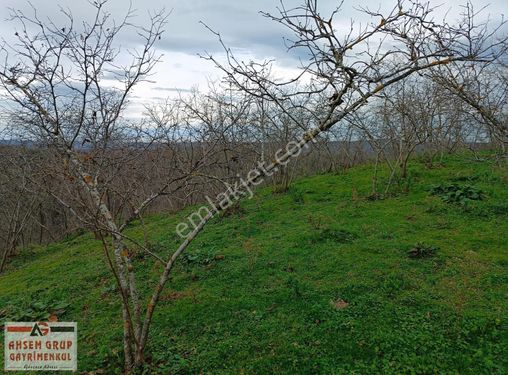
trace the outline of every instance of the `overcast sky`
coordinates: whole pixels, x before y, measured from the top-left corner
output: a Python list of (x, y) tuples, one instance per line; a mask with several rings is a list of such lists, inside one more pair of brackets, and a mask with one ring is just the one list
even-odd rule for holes
[[(163, 8), (172, 11), (167, 24), (166, 31), (157, 48), (164, 54), (163, 60), (158, 66), (152, 83), (143, 84), (134, 91), (135, 106), (139, 107), (144, 103), (173, 95), (179, 90), (186, 91), (196, 86), (203, 90), (207, 88), (207, 79), (218, 79), (219, 73), (210, 62), (201, 59), (196, 55), (206, 51), (220, 56), (221, 50), (217, 38), (204, 28), (199, 22), (204, 22), (222, 35), (226, 43), (245, 59), (276, 59), (278, 70), (283, 74), (291, 74), (297, 63), (296, 57), (287, 53), (283, 41), (285, 31), (282, 26), (261, 16), (258, 11), (275, 12), (275, 8), (280, 4), (278, 0), (179, 0), (132, 0), (132, 6), (136, 11), (140, 23), (146, 22), (147, 11)], [(30, 0), (42, 17), (51, 17), (57, 21), (62, 18), (59, 14), (59, 5), (71, 9), (76, 21), (86, 18), (90, 19), (93, 9), (86, 0)], [(395, 0), (352, 0), (345, 0), (341, 12), (337, 17), (338, 25), (347, 24), (351, 18), (358, 22), (368, 22), (355, 8), (361, 6), (377, 9), (390, 8), (395, 4)], [(476, 9), (489, 5), (482, 16), (498, 19), (508, 11), (508, 0), (472, 0)], [(447, 12), (451, 22), (456, 19), (465, 0), (431, 0), (432, 5), (442, 5), (437, 13), (440, 17)], [(8, 15), (8, 7), (24, 10), (29, 10), (28, 3), (21, 0), (0, 0), (0, 13), (3, 21)], [(109, 0), (107, 8), (115, 18), (121, 18), (125, 13), (129, 2), (125, 0)], [(326, 15), (339, 4), (338, 0), (317, 0), (322, 14)], [(8, 40), (13, 37), (15, 30), (13, 23), (0, 22), (0, 35)], [(126, 35), (119, 41), (123, 48), (133, 47), (136, 40)], [(288, 0), (284, 2), (288, 8), (301, 4), (302, 0)]]

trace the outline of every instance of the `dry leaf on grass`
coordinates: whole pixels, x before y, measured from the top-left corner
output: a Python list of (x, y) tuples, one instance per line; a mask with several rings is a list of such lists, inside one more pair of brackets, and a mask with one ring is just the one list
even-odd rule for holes
[(349, 305), (349, 303), (341, 299), (336, 299), (338, 300), (331, 300), (330, 302), (333, 307), (338, 310), (344, 309), (348, 307)]

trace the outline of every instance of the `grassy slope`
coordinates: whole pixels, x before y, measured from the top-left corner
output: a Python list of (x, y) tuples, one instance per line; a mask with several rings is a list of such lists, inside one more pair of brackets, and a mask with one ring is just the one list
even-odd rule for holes
[[(364, 199), (370, 188), (371, 167), (360, 167), (340, 175), (322, 175), (299, 180), (287, 194), (272, 195), (268, 189), (261, 189), (253, 200), (243, 202), (241, 212), (229, 217), (215, 218), (191, 247), (188, 255), (175, 271), (156, 313), (151, 339), (151, 373), (207, 373), (462, 373), (508, 373), (508, 172), (493, 166), (489, 161), (475, 162), (463, 157), (451, 157), (443, 167), (428, 170), (421, 164), (413, 162), (411, 192), (383, 200), (371, 201)], [(26, 311), (35, 300), (46, 306), (61, 300), (72, 304), (60, 319), (79, 322), (79, 370), (105, 369), (106, 373), (119, 372), (121, 357), (121, 326), (118, 321), (119, 311), (113, 282), (98, 244), (88, 234), (49, 247), (34, 249), (0, 277), (0, 316)], [(466, 179), (489, 194), (488, 198), (468, 211), (429, 196), (428, 189), (435, 182)], [(178, 244), (173, 229), (179, 217), (157, 216), (148, 220), (148, 232), (168, 252)], [(407, 258), (407, 251), (419, 241), (440, 247), (435, 258), (415, 260)], [(161, 269), (150, 260), (145, 260), (141, 279), (154, 278)], [(330, 302), (339, 298), (350, 303), (345, 309), (335, 309)], [(356, 238), (342, 238), (340, 230), (355, 234)], [(133, 227), (130, 234), (140, 236), (140, 227)], [(359, 199), (352, 199), (352, 187), (358, 191)], [(215, 260), (214, 255), (224, 255), (224, 259)]]

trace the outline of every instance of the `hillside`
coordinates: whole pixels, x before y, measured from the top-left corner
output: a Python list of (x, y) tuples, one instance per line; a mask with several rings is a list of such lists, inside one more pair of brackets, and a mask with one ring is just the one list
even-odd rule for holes
[[(234, 212), (214, 219), (192, 245), (177, 267), (156, 312), (151, 337), (149, 373), (356, 373), (360, 374), (377, 373), (508, 373), (508, 169), (496, 167), (488, 156), (478, 162), (467, 156), (448, 157), (442, 165), (429, 169), (419, 161), (412, 162), (409, 181), (397, 194), (376, 200), (367, 199), (371, 186), (372, 166), (363, 166), (338, 174), (320, 175), (296, 181), (289, 192), (275, 195), (266, 187)], [(103, 370), (94, 373), (121, 373), (122, 333), (114, 281), (108, 270), (100, 245), (88, 233), (44, 248), (34, 248), (17, 258), (0, 279), (0, 321), (45, 319), (50, 311), (58, 310), (60, 321), (78, 321), (80, 371)], [(147, 229), (158, 251), (167, 253), (178, 245), (174, 227), (186, 212), (176, 216), (155, 216), (147, 219)], [(440, 195), (430, 195), (431, 186), (448, 183), (471, 186), (484, 192), (484, 199), (463, 204), (444, 201)], [(155, 278), (161, 268), (150, 259), (144, 258), (141, 279)], [(132, 225), (129, 235), (143, 237), (140, 226)], [(3, 353), (3, 332), (0, 347)]]

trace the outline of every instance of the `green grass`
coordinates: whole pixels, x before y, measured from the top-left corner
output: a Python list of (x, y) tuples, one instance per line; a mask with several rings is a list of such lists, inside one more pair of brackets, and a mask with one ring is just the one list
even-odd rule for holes
[[(428, 169), (417, 160), (411, 164), (409, 193), (401, 192), (380, 200), (365, 199), (370, 193), (372, 166), (362, 166), (340, 174), (327, 174), (299, 180), (285, 194), (272, 194), (269, 188), (260, 189), (252, 200), (243, 202), (239, 213), (214, 219), (191, 246), (175, 270), (156, 312), (152, 326), (148, 373), (220, 373), (270, 374), (274, 373), (373, 374), (385, 373), (446, 374), (508, 374), (508, 169), (494, 166), (488, 157), (478, 163), (464, 156), (452, 156), (440, 168)], [(25, 312), (36, 302), (42, 307), (58, 303), (70, 303), (60, 320), (79, 322), (79, 371), (103, 369), (104, 373), (119, 373), (122, 361), (120, 311), (114, 283), (99, 245), (89, 234), (43, 248), (33, 248), (11, 264), (7, 272), (0, 277), (0, 320)], [(155, 215), (147, 220), (147, 231), (160, 251), (167, 254), (179, 244), (173, 230), (182, 214), (174, 216)], [(440, 197), (428, 194), (432, 186), (441, 183), (468, 184), (485, 192), (485, 199), (461, 205), (444, 202)], [(137, 265), (138, 278), (146, 282), (155, 280), (161, 268), (148, 258)], [(435, 256), (413, 259), (407, 253), (418, 243), (437, 248)], [(141, 227), (132, 226), (130, 235), (142, 237)], [(333, 306), (336, 301), (343, 301), (341, 308)]]

